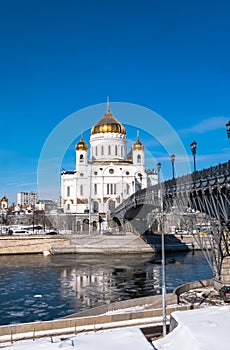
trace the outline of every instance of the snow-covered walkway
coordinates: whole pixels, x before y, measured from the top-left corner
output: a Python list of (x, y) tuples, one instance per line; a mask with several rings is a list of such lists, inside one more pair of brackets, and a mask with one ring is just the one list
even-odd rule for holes
[(36, 347), (36, 350), (69, 350), (73, 349), (82, 350), (147, 350), (153, 350), (152, 346), (147, 340), (139, 328), (134, 327), (134, 328), (115, 329), (111, 330), (94, 332), (84, 333), (70, 337), (62, 337), (45, 338), (43, 339), (18, 342), (9, 347), (4, 348), (4, 350), (34, 350)]

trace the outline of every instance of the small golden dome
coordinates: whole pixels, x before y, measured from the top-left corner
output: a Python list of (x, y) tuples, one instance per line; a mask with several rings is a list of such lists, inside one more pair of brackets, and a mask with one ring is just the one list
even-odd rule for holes
[(86, 151), (88, 150), (88, 146), (85, 141), (81, 138), (79, 142), (77, 143), (76, 147), (75, 147), (77, 151), (84, 151), (82, 150)]
[(8, 202), (8, 199), (5, 195), (1, 200), (1, 202)]
[(91, 130), (91, 135), (93, 135), (99, 133), (118, 133), (126, 135), (126, 130), (124, 126), (116, 119), (110, 111), (109, 109), (108, 109), (102, 118), (95, 124)]
[(144, 150), (144, 146), (140, 140), (139, 137), (138, 137), (136, 141), (132, 147), (132, 150)]

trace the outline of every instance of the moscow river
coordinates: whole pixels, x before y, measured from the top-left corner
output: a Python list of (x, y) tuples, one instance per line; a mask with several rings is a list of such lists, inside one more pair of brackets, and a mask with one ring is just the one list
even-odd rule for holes
[[(161, 257), (153, 254), (117, 255), (70, 255), (53, 255), (49, 256), (37, 255), (0, 256), (0, 325), (6, 324), (55, 319), (86, 309), (118, 301), (161, 293)], [(172, 292), (174, 288), (189, 281), (211, 278), (212, 272), (202, 253), (199, 251), (194, 254), (190, 252), (179, 252), (166, 254), (166, 293)]]

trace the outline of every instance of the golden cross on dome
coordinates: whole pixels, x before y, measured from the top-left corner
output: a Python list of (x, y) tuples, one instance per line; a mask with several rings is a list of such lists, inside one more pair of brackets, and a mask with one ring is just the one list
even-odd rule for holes
[(110, 112), (110, 99), (108, 95), (107, 100), (107, 112)]

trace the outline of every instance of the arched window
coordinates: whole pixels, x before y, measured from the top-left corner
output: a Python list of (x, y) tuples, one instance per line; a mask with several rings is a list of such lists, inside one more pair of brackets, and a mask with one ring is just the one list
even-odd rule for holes
[(115, 153), (116, 157), (118, 153), (118, 149), (116, 144), (115, 146)]
[(111, 146), (109, 144), (108, 149), (108, 155), (111, 155)]
[(126, 187), (126, 192), (128, 196), (130, 193), (130, 186), (127, 182)]
[(110, 199), (108, 206), (110, 211), (114, 209), (115, 207), (115, 201), (111, 200)]
[(67, 186), (67, 196), (70, 196), (70, 186)]
[(95, 148), (95, 155), (97, 156), (98, 155), (97, 146)]
[(80, 195), (83, 196), (83, 185), (80, 185)]
[(83, 154), (80, 154), (80, 162), (83, 162), (84, 161), (84, 157)]
[(141, 155), (138, 155), (137, 158), (137, 163), (141, 163)]
[(99, 205), (97, 201), (94, 201), (93, 204), (93, 210), (95, 213), (98, 212), (99, 208)]

